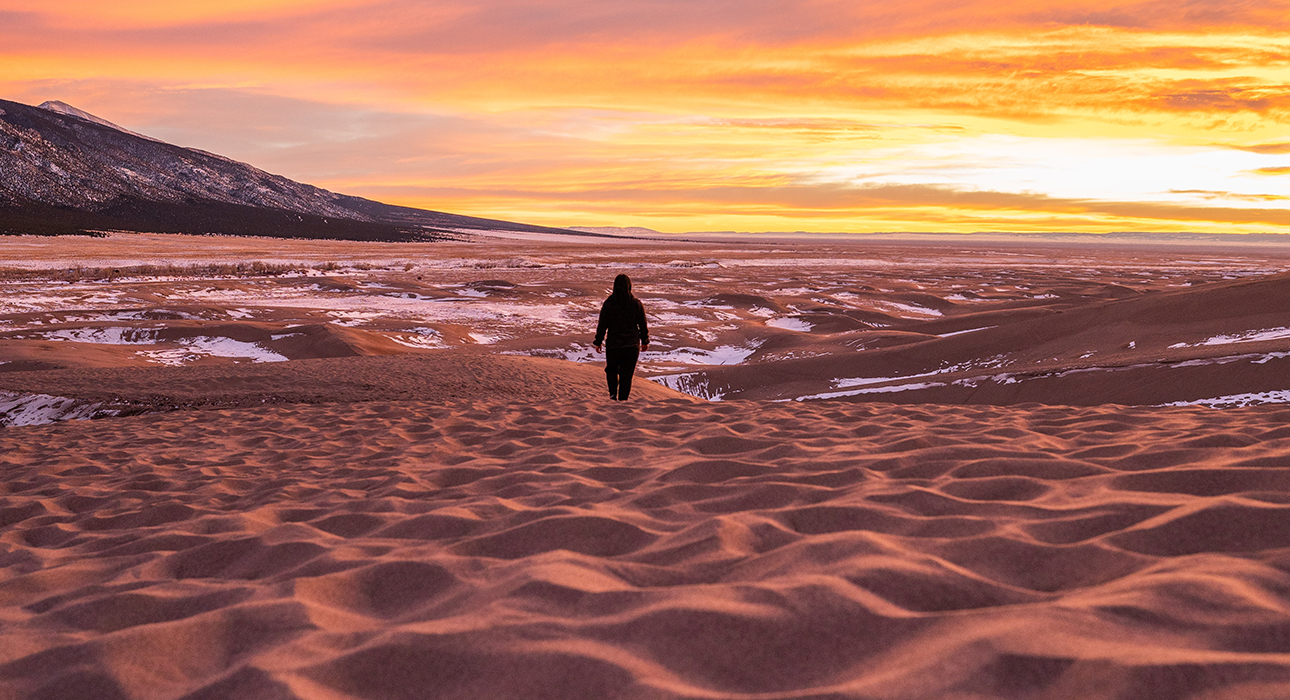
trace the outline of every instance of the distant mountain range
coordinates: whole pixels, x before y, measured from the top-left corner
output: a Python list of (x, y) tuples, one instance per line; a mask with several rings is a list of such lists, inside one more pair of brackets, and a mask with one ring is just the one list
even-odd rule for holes
[(0, 233), (53, 235), (115, 230), (353, 240), (413, 241), (442, 239), (466, 229), (593, 236), (597, 234), (395, 206), (333, 192), (297, 182), (215, 154), (165, 143), (130, 131), (64, 103), (53, 101), (35, 107), (0, 99)]

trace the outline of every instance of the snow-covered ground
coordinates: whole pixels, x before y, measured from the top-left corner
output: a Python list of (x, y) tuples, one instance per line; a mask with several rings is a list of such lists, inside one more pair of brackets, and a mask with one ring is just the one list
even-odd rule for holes
[(115, 415), (119, 412), (105, 407), (98, 403), (87, 402), (75, 399), (41, 394), (24, 394), (0, 391), (0, 427), (40, 425), (69, 420), (84, 420)]

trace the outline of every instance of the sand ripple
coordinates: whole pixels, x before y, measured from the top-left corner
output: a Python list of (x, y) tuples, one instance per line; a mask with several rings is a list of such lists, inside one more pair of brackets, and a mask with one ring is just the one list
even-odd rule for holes
[(1290, 412), (1269, 407), (1236, 410), (724, 403), (659, 400), (628, 405), (562, 400), (544, 404), (375, 402), (174, 413), (0, 430), (0, 698), (1104, 698), (1277, 698), (1290, 696), (1290, 430)]

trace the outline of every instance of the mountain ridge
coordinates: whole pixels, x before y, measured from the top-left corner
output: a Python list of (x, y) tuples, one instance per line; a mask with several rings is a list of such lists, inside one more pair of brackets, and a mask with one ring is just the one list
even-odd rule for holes
[(118, 131), (149, 140), (161, 142), (160, 140), (129, 130), (114, 123), (58, 100), (49, 100), (37, 105), (38, 108), (78, 118), (112, 128)]
[(267, 172), (219, 154), (178, 146), (140, 135), (62, 102), (49, 101), (38, 107), (0, 99), (0, 234), (65, 234), (112, 230), (363, 240), (413, 241), (451, 238), (465, 231), (506, 231), (592, 236), (596, 234), (391, 205), (330, 191)]

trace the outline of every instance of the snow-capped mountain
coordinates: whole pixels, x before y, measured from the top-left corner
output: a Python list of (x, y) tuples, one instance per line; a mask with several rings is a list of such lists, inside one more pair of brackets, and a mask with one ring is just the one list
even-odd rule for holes
[(392, 206), (303, 184), (215, 154), (169, 144), (137, 134), (64, 103), (53, 101), (34, 107), (0, 99), (0, 233), (62, 233), (89, 230), (129, 230), (383, 240), (420, 240), (436, 238), (435, 230), (468, 229), (576, 233), (564, 230)]
[(40, 104), (39, 108), (78, 118), (112, 128), (125, 133), (149, 140), (155, 141), (157, 140), (127, 129), (61, 101), (51, 100)]

